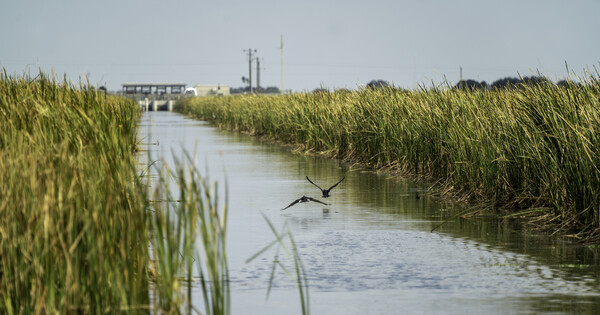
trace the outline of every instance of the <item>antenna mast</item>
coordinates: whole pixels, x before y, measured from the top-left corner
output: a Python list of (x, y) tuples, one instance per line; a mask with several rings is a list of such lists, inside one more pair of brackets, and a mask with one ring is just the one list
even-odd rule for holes
[(281, 93), (284, 94), (284, 82), (283, 65), (283, 37), (281, 34), (280, 38), (280, 42), (281, 60)]

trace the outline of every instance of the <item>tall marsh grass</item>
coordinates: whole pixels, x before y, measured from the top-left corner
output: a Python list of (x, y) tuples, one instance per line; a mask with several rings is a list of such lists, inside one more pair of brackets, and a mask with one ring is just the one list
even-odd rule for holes
[(60, 84), (42, 74), (36, 79), (10, 77), (4, 72), (0, 82), (0, 314), (58, 314), (119, 312), (124, 310), (130, 313), (147, 312), (149, 306), (147, 277), (148, 237), (144, 234), (146, 217), (142, 194), (138, 193), (132, 177), (136, 162), (133, 152), (136, 142), (137, 109), (128, 101), (65, 84)]
[[(200, 312), (192, 307), (191, 290), (193, 283), (201, 283), (206, 301), (205, 314), (229, 314), (229, 297), (226, 255), (224, 251), (226, 214), (217, 210), (218, 198), (194, 169), (178, 166), (170, 176), (161, 176), (156, 183), (139, 173), (136, 151), (139, 144), (137, 138), (137, 124), (140, 112), (137, 104), (127, 99), (100, 93), (88, 85), (75, 86), (66, 82), (58, 82), (42, 74), (35, 78), (11, 77), (4, 72), (0, 78), (0, 314), (175, 314)], [(178, 199), (178, 203), (153, 202), (159, 200)], [(173, 198), (171, 185), (176, 186), (179, 194)], [(196, 250), (200, 235), (203, 251)], [(201, 275), (200, 280), (192, 278), (197, 273)], [(179, 179), (172, 184), (171, 178)]]
[(574, 232), (578, 235), (600, 236), (600, 226), (600, 82), (597, 75), (589, 74), (583, 80), (583, 84), (561, 86), (545, 83), (504, 90), (489, 90), (467, 91), (437, 88), (408, 91), (391, 88), (269, 96), (249, 95), (241, 96), (182, 99), (177, 106), (178, 111), (197, 118), (212, 121), (224, 127), (267, 137), (299, 146), (305, 150), (318, 151), (333, 157), (358, 161), (377, 168), (390, 168), (436, 180), (457, 194), (472, 201), (486, 202), (488, 206), (508, 208), (515, 212), (530, 209), (541, 211), (556, 224), (561, 233)]
[[(230, 315), (230, 299), (229, 274), (226, 250), (227, 212), (227, 203), (220, 207), (217, 185), (201, 175), (195, 167), (191, 156), (186, 152), (183, 160), (176, 159), (175, 169), (158, 169), (160, 181), (153, 192), (153, 200), (160, 200), (153, 208), (154, 214), (151, 220), (151, 228), (154, 232), (151, 239), (153, 260), (158, 274), (156, 293), (161, 304), (159, 309), (167, 310), (167, 313), (177, 314), (181, 305), (186, 305), (188, 313)], [(193, 286), (199, 286), (203, 299), (204, 313), (192, 305), (192, 290)], [(174, 185), (167, 185), (170, 181)]]

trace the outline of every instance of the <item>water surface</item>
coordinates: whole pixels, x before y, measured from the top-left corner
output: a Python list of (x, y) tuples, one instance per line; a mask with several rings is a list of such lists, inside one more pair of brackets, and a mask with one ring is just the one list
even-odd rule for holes
[[(301, 312), (297, 290), (282, 272), (277, 274), (274, 288), (267, 301), (266, 294), (273, 252), (269, 252), (248, 264), (244, 262), (274, 239), (263, 214), (278, 228), (289, 227), (297, 243), (308, 276), (311, 314), (598, 314), (600, 310), (600, 260), (598, 250), (557, 241), (518, 229), (508, 220), (451, 220), (432, 232), (447, 212), (447, 207), (428, 195), (426, 190), (408, 181), (351, 167), (339, 161), (291, 153), (288, 148), (264, 142), (252, 137), (217, 129), (205, 122), (196, 121), (171, 112), (146, 112), (142, 118), (140, 133), (151, 157), (141, 157), (142, 161), (161, 159), (173, 166), (173, 156), (182, 157), (184, 149), (194, 155), (196, 167), (221, 185), (227, 180), (229, 192), (228, 250), (232, 293), (232, 314), (297, 314)], [(328, 187), (345, 176), (345, 180), (331, 192), (331, 198), (321, 198), (319, 190), (306, 180), (305, 175), (322, 187)], [(327, 206), (312, 202), (298, 204), (286, 210), (280, 210), (304, 194), (331, 204)], [(201, 305), (201, 292), (195, 292), (195, 305)]]

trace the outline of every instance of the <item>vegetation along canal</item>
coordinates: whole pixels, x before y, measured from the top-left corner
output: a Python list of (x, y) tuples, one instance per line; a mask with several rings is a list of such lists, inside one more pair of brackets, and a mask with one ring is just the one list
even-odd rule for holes
[[(198, 170), (221, 184), (227, 182), (228, 205), (227, 250), (231, 291), (231, 314), (300, 314), (300, 302), (295, 284), (278, 269), (270, 293), (266, 300), (274, 251), (269, 250), (250, 262), (245, 262), (275, 238), (265, 218), (278, 230), (288, 227), (295, 241), (306, 273), (311, 314), (597, 314), (600, 310), (600, 258), (597, 248), (570, 244), (527, 232), (505, 219), (450, 219), (438, 228), (447, 206), (435, 200), (423, 189), (408, 181), (351, 167), (336, 160), (290, 153), (288, 148), (234, 132), (220, 130), (206, 122), (191, 119), (179, 114), (166, 112), (147, 112), (142, 115), (139, 132), (149, 150), (142, 162), (148, 164), (157, 159), (173, 165), (173, 157), (182, 158), (185, 150), (190, 153)], [(324, 189), (345, 178), (326, 199), (307, 177)], [(314, 202), (298, 203), (284, 211), (280, 210), (302, 196), (315, 198), (329, 205)], [(195, 286), (193, 305), (203, 305), (200, 290)]]

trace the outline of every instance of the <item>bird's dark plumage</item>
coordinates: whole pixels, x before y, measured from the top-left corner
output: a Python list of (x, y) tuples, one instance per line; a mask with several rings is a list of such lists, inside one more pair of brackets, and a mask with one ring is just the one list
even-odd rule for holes
[(345, 176), (339, 181), (328, 189), (323, 189), (319, 186), (314, 183), (306, 176), (307, 180), (312, 184), (321, 190), (322, 194), (322, 197), (326, 198), (330, 196), (329, 192), (345, 179)]
[(310, 197), (305, 196), (301, 196), (303, 197), (297, 199), (290, 204), (286, 207), (280, 210), (284, 210), (300, 202), (300, 203), (312, 201), (320, 203), (326, 205), (330, 205), (321, 201)]

